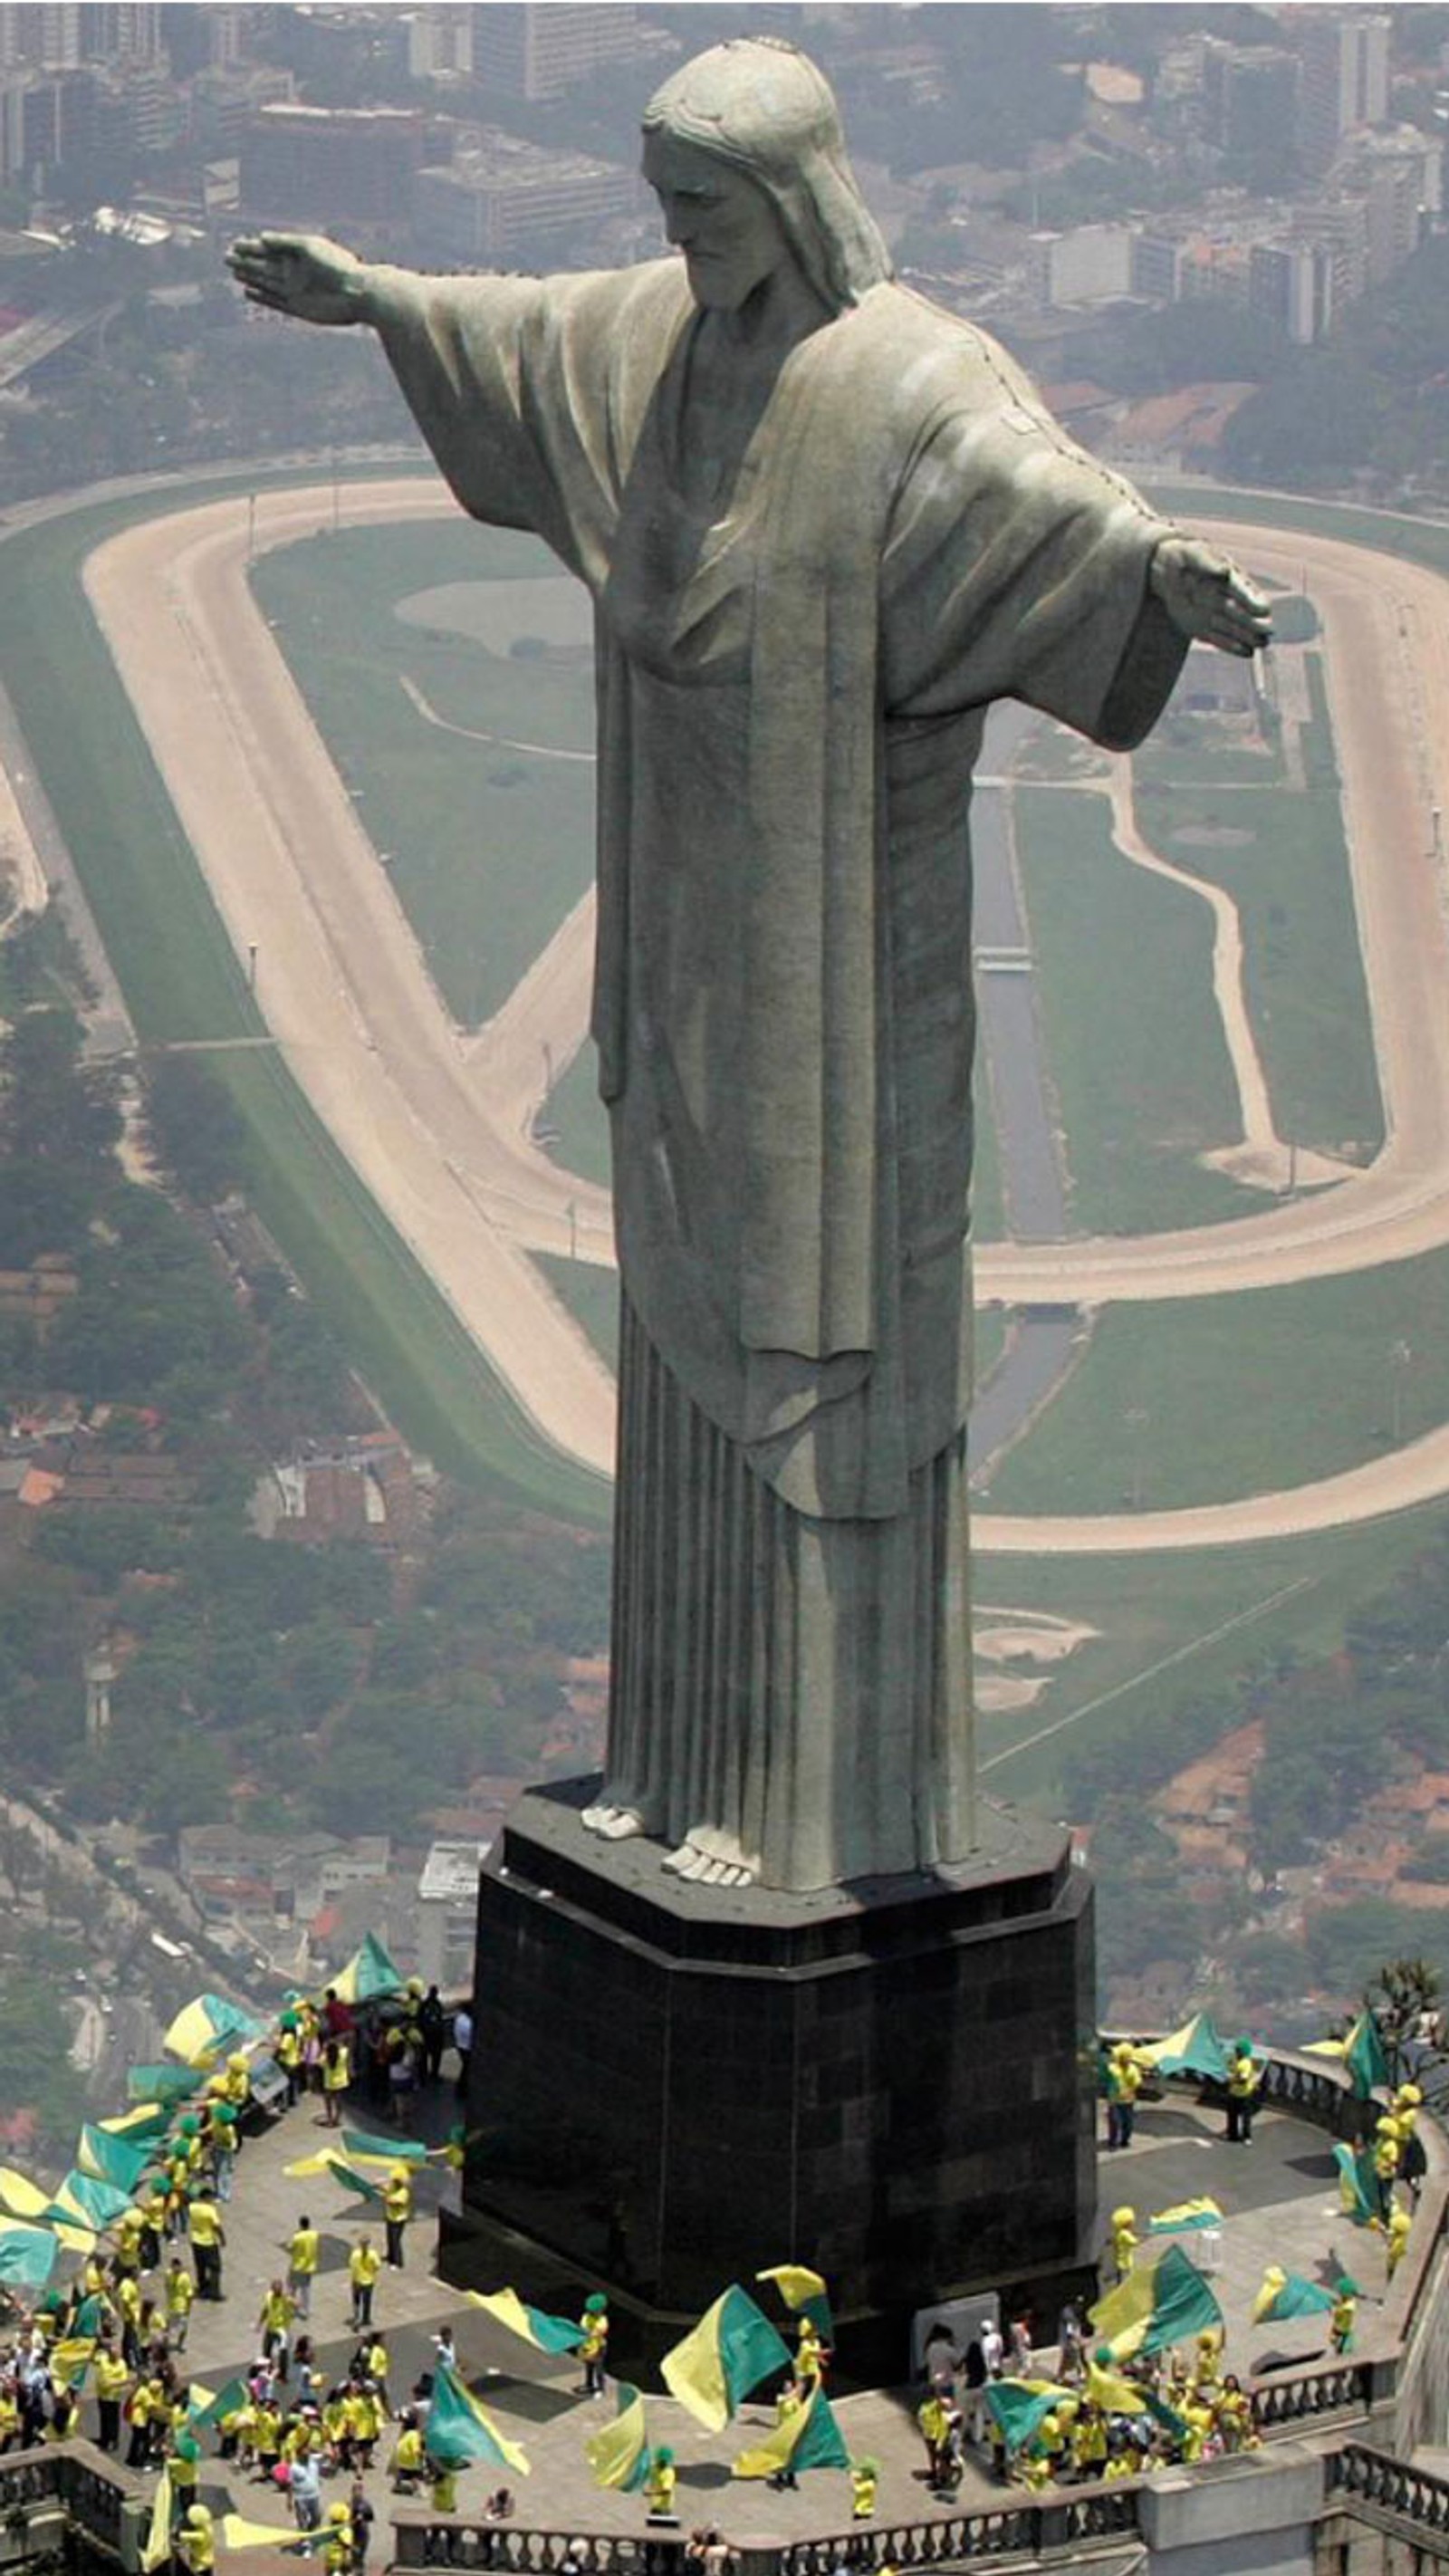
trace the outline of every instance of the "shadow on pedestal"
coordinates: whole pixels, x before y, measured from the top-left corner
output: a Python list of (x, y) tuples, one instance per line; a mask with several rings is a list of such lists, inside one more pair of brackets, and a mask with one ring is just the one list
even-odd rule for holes
[(602, 2285), (612, 2294), (611, 2367), (647, 2369), (727, 2283), (784, 2260), (812, 2264), (830, 2281), (843, 2375), (862, 2382), (905, 2378), (911, 2313), (939, 2299), (995, 2288), (1049, 2340), (1059, 2297), (1082, 2290), (1095, 2215), (1092, 1889), (1060, 1829), (988, 1804), (982, 1850), (960, 1868), (802, 1894), (696, 1887), (664, 1873), (657, 1843), (601, 1844), (578, 1821), (597, 1784), (574, 1781), (531, 1792), (518, 1802), (480, 1885), (469, 2159), (462, 2212), (443, 2221), (440, 2269), (458, 2285), (513, 2286), (535, 2304), (576, 2310), (581, 2290)]

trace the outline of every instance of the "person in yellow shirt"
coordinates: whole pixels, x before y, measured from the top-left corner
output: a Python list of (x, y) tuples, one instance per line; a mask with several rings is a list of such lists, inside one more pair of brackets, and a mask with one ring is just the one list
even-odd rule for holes
[(289, 2242), (287, 2286), (294, 2301), (297, 2315), (305, 2319), (309, 2317), (311, 2289), (320, 2261), (320, 2236), (307, 2214), (303, 2214)]
[(347, 2506), (339, 2502), (328, 2506), (325, 2527), (324, 2562), (325, 2576), (348, 2576), (353, 2564), (354, 2533)]
[(1396, 2205), (1389, 2215), (1385, 2231), (1386, 2239), (1386, 2279), (1391, 2282), (1406, 2252), (1412, 2225), (1412, 2211)]
[(652, 2523), (674, 2521), (677, 2478), (672, 2448), (661, 2446), (653, 2450), (645, 2485), (647, 2520)]
[(123, 2356), (130, 2369), (139, 2368), (141, 2353), (140, 2323), (142, 2306), (139, 2279), (134, 2274), (122, 2273), (117, 2282), (114, 2295), (116, 2308), (120, 2323)]
[(165, 2317), (168, 2343), (175, 2352), (184, 2352), (188, 2338), (190, 2310), (196, 2294), (193, 2279), (178, 2257), (173, 2254), (164, 2278)]
[(225, 2231), (218, 2206), (204, 2188), (190, 2203), (190, 2234), (195, 2259), (197, 2297), (210, 2301), (219, 2301), (222, 2297), (222, 2252), (225, 2242)]
[(355, 2332), (371, 2326), (375, 2285), (382, 2267), (382, 2256), (367, 2235), (363, 2233), (349, 2254), (348, 2267), (352, 2303), (351, 2324)]
[(424, 2438), (414, 2416), (409, 2412), (402, 2417), (400, 2430), (389, 2467), (394, 2494), (406, 2494), (414, 2492), (424, 2470), (425, 2454)]
[(341, 2126), (343, 2099), (351, 2080), (350, 2052), (346, 2040), (331, 2034), (323, 2043), (321, 2057), (321, 2080), (324, 2099), (324, 2117), (326, 2126), (335, 2127)]
[(385, 2417), (381, 2400), (373, 2389), (355, 2386), (346, 2399), (351, 2453), (354, 2465), (365, 2475), (370, 2467), (373, 2450), (382, 2433)]
[(194, 2436), (183, 2430), (174, 2434), (163, 2463), (169, 2475), (178, 2510), (195, 2500), (199, 2473), (200, 2447)]
[(605, 2389), (607, 2348), (610, 2328), (606, 2294), (594, 2290), (585, 2299), (581, 2320), (582, 2340), (579, 2350), (584, 2372), (584, 2393), (591, 2398), (603, 2396)]
[(262, 2479), (269, 2479), (281, 2456), (282, 2422), (280, 2409), (271, 2399), (261, 2399), (256, 2404), (253, 2437), (257, 2474)]
[(873, 2458), (866, 2458), (852, 2464), (851, 2471), (852, 2505), (853, 2518), (858, 2521), (870, 2519), (875, 2513), (879, 2473), (878, 2463)]
[(430, 2505), (434, 2512), (451, 2514), (457, 2512), (457, 2489), (458, 2463), (451, 2459), (429, 2455), (426, 2461), (426, 2468), (430, 2483)]
[(109, 2340), (102, 2340), (98, 2345), (92, 2364), (98, 2415), (97, 2447), (112, 2455), (119, 2450), (121, 2407), (130, 2376), (127, 2365)]
[(1125, 2205), (1114, 2210), (1111, 2219), (1111, 2253), (1117, 2281), (1124, 2281), (1131, 2272), (1138, 2241), (1135, 2231), (1135, 2209)]
[(384, 2189), (383, 2201), (386, 2241), (386, 2260), (389, 2267), (401, 2269), (404, 2264), (404, 2230), (412, 2209), (412, 2193), (411, 2182), (406, 2166), (398, 2165), (391, 2168)]
[(295, 2302), (280, 2278), (274, 2278), (264, 2294), (259, 2311), (258, 2324), (262, 2340), (262, 2350), (267, 2359), (274, 2361), (278, 2380), (285, 2381), (288, 2375), (290, 2333), (295, 2314)]
[(208, 2508), (200, 2504), (190, 2504), (176, 2539), (176, 2547), (189, 2576), (210, 2576), (216, 2562), (216, 2554), (213, 2516)]

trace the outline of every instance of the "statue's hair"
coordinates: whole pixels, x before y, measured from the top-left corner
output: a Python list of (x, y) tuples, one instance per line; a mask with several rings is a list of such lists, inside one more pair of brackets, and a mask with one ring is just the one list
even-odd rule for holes
[(644, 133), (662, 132), (695, 146), (748, 175), (769, 197), (800, 267), (826, 305), (835, 312), (855, 303), (869, 287), (892, 276), (889, 252), (849, 167), (835, 94), (815, 64), (787, 40), (767, 36), (732, 39), (697, 56), (669, 78), (651, 98), (643, 118)]

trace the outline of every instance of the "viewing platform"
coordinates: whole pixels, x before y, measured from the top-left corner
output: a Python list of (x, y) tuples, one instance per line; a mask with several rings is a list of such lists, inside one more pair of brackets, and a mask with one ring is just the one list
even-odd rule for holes
[[(748, 2402), (722, 2434), (711, 2437), (668, 2396), (647, 2396), (650, 2441), (675, 2450), (678, 2530), (647, 2525), (644, 2498), (596, 2486), (583, 2447), (614, 2411), (581, 2395), (578, 2372), (515, 2339), (433, 2273), (438, 2207), (457, 2182), (440, 2163), (417, 2167), (404, 2269), (381, 2272), (373, 2313), (389, 2353), (388, 2394), (394, 2411), (436, 2359), (433, 2336), (451, 2327), (461, 2372), (506, 2437), (526, 2449), (531, 2476), (475, 2465), (460, 2472), (455, 2515), (391, 2494), (386, 2434), (366, 2483), (376, 2518), (368, 2567), (466, 2566), (668, 2576), (695, 2527), (716, 2526), (751, 2576), (832, 2576), (832, 2571), (1089, 2553), (1111, 2567), (1163, 2562), (1219, 2535), (1224, 2576), (1237, 2564), (1227, 2533), (1303, 2527), (1346, 2512), (1449, 2559), (1449, 2479), (1442, 2475), (1449, 2394), (1445, 2236), (1449, 2148), (1433, 2121), (1423, 2121), (1427, 2172), (1404, 2261), (1387, 2284), (1383, 2241), (1342, 2214), (1331, 2147), (1359, 2109), (1336, 2066), (1286, 2055), (1269, 2057), (1251, 2145), (1228, 2143), (1220, 2109), (1182, 2081), (1141, 2102), (1131, 2146), (1100, 2156), (1100, 2212), (1132, 2205), (1142, 2234), (1152, 2213), (1209, 2195), (1224, 2213), (1217, 2241), (1182, 2240), (1212, 2281), (1227, 2328), (1223, 2365), (1254, 2393), (1262, 2449), (1095, 2486), (1063, 2483), (1034, 2494), (998, 2483), (984, 2454), (973, 2451), (951, 2502), (930, 2493), (915, 2413), (921, 2385), (887, 2388), (831, 2392), (851, 2454), (880, 2463), (876, 2513), (857, 2524), (843, 2471), (805, 2472), (795, 2492), (731, 2478), (730, 2463), (773, 2425), (773, 2406)], [(227, 2217), (223, 2303), (195, 2305), (184, 2367), (214, 2389), (253, 2361), (261, 2301), (304, 2211), (323, 2234), (309, 2321), (324, 2386), (343, 2376), (357, 2339), (349, 2330), (348, 2252), (364, 2228), (381, 2244), (381, 2217), (329, 2177), (291, 2178), (283, 2168), (327, 2143), (318, 2103), (308, 2096), (244, 2146)], [(128, 2471), (83, 2441), (0, 2458), (0, 2566), (30, 2564), (64, 2524), (88, 2563), (137, 2566), (156, 2475)], [(1361, 2287), (1353, 2351), (1331, 2355), (1323, 2314), (1255, 2329), (1251, 2306), (1269, 2263), (1325, 2284), (1347, 2271)], [(297, 2539), (284, 2493), (218, 2459), (205, 2438), (199, 2501), (276, 2526), (279, 2549)], [(447, 2079), (420, 2096), (417, 2130), (445, 2136), (456, 2106)], [(1040, 2375), (1052, 2376), (1057, 2319), (1032, 2320)], [(502, 2482), (513, 2490), (512, 2518), (485, 2523), (484, 2500)], [(254, 2547), (234, 2563), (274, 2576), (273, 2552)], [(798, 2249), (761, 2244), (762, 2266)]]

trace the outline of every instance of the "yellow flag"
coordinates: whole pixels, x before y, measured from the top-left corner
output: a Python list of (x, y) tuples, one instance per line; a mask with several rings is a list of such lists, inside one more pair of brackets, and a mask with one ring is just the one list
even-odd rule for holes
[(0, 2206), (15, 2216), (25, 2219), (32, 2219), (49, 2206), (49, 2195), (17, 2169), (4, 2166), (0, 2168)]
[(139, 2565), (143, 2576), (149, 2576), (169, 2563), (172, 2548), (171, 2531), (173, 2512), (173, 2493), (169, 2468), (163, 2468), (155, 2492), (152, 2513), (140, 2554)]
[(59, 2341), (52, 2348), (49, 2359), (52, 2376), (68, 2387), (79, 2386), (95, 2349), (96, 2337), (82, 2336)]
[(1128, 2360), (1144, 2341), (1153, 2316), (1155, 2301), (1155, 2266), (1137, 2266), (1118, 2287), (1109, 2292), (1088, 2312), (1095, 2342), (1109, 2346), (1113, 2361)]
[(296, 2536), (283, 2526), (253, 2521), (237, 2513), (226, 2513), (221, 2517), (220, 2528), (221, 2546), (228, 2551), (267, 2547), (277, 2550), (300, 2549), (302, 2544)]
[(828, 2286), (823, 2276), (806, 2266), (795, 2264), (783, 2264), (759, 2271), (755, 2276), (757, 2280), (776, 2283), (787, 2308), (797, 2311), (807, 2299), (825, 2297)]

